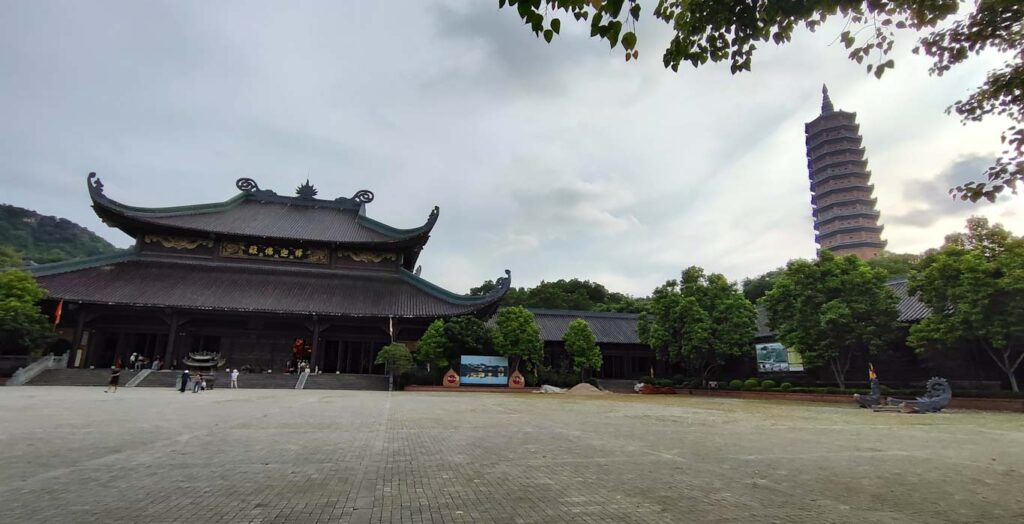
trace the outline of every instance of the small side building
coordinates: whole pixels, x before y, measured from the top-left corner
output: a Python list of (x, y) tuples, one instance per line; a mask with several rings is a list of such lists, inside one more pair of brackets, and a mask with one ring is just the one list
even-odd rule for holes
[(529, 309), (534, 315), (544, 342), (545, 364), (554, 369), (559, 369), (570, 360), (565, 350), (563, 338), (571, 322), (577, 319), (584, 319), (588, 324), (601, 350), (603, 361), (602, 369), (595, 373), (596, 378), (615, 379), (634, 379), (651, 373), (652, 366), (656, 364), (653, 352), (650, 347), (640, 341), (637, 331), (638, 314), (565, 310)]

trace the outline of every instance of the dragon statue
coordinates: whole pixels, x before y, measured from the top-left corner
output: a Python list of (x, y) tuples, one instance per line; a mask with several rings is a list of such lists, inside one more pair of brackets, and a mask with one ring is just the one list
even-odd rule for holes
[(948, 405), (952, 397), (952, 392), (947, 380), (939, 377), (932, 377), (926, 384), (926, 392), (924, 396), (911, 400), (901, 399), (890, 397), (882, 398), (878, 378), (873, 365), (869, 364), (869, 372), (870, 394), (865, 395), (857, 394), (853, 395), (855, 401), (861, 408), (881, 408), (876, 410), (898, 409), (905, 413), (930, 413), (940, 411)]
[(925, 395), (914, 400), (904, 400), (891, 397), (887, 398), (887, 404), (891, 406), (899, 406), (900, 410), (905, 413), (928, 413), (939, 412), (948, 405), (952, 398), (952, 390), (946, 379), (938, 377), (933, 377), (926, 383), (926, 391)]

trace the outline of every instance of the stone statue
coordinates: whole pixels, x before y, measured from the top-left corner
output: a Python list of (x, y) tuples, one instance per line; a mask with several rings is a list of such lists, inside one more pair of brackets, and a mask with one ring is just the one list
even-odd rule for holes
[(890, 397), (886, 400), (889, 406), (899, 406), (900, 410), (905, 413), (928, 413), (939, 412), (948, 405), (952, 398), (952, 391), (946, 379), (938, 377), (933, 377), (927, 382), (925, 395), (914, 400), (903, 400)]
[(869, 363), (869, 372), (870, 394), (868, 395), (853, 394), (854, 400), (858, 403), (861, 408), (872, 408), (882, 404), (879, 381), (872, 364)]

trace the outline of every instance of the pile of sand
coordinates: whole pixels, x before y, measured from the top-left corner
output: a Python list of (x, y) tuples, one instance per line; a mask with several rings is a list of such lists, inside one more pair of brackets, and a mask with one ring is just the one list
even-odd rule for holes
[(596, 388), (592, 385), (588, 383), (581, 383), (569, 389), (566, 393), (572, 395), (602, 395), (610, 393)]

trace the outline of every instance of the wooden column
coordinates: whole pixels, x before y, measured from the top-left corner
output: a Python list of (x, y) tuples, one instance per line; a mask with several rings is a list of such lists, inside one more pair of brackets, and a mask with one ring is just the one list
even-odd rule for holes
[(167, 369), (171, 369), (172, 361), (174, 353), (176, 338), (179, 322), (178, 314), (176, 312), (172, 312), (170, 318), (170, 329), (168, 335), (164, 359), (164, 367)]
[[(77, 309), (77, 317), (75, 330), (72, 341), (72, 345), (68, 357), (68, 367), (75, 367), (81, 343), (84, 330), (85, 318), (86, 313), (83, 306), (79, 305)], [(86, 361), (87, 353), (83, 352), (80, 367), (86, 367)]]
[(314, 316), (313, 319), (313, 334), (311, 344), (310, 368), (315, 370), (320, 367), (319, 360), (321, 357), (321, 353), (319, 349), (320, 323), (318, 317)]

